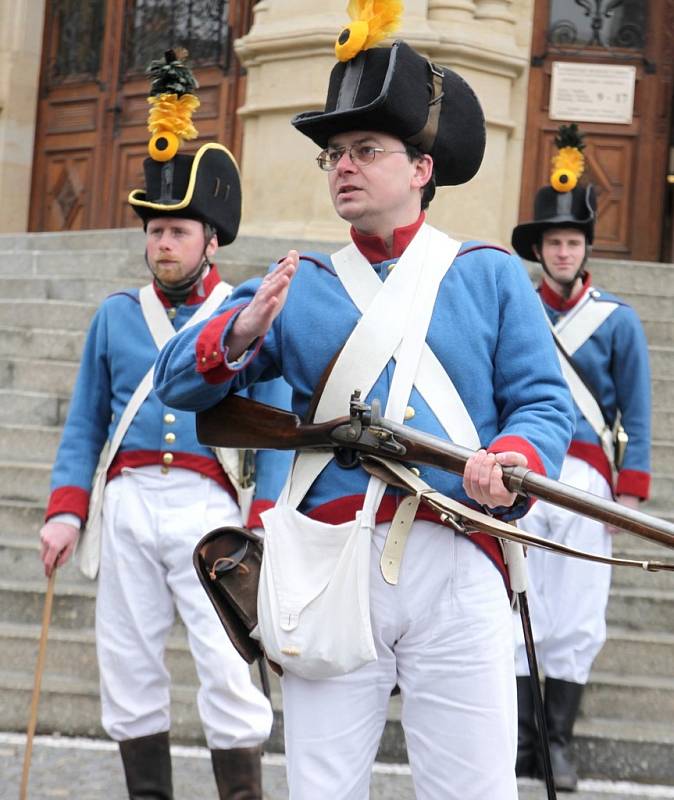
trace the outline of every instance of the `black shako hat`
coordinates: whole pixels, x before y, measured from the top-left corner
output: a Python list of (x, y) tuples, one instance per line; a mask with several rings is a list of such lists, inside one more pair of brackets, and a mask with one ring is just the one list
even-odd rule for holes
[(511, 243), (514, 249), (520, 257), (529, 261), (538, 261), (531, 245), (539, 245), (543, 233), (548, 229), (560, 227), (569, 227), (581, 230), (585, 235), (588, 245), (593, 243), (597, 204), (595, 190), (592, 185), (583, 186), (577, 185), (569, 192), (559, 192), (549, 185), (543, 187), (537, 192), (534, 203), (534, 220), (517, 225), (513, 230)]
[(129, 193), (128, 201), (146, 226), (151, 218), (170, 216), (199, 220), (210, 225), (217, 231), (217, 243), (221, 246), (231, 243), (237, 235), (241, 216), (241, 189), (238, 165), (227, 148), (217, 143), (206, 143), (193, 155), (179, 154), (164, 163), (148, 157), (144, 162), (145, 190), (137, 189)]
[(291, 123), (323, 149), (332, 135), (354, 130), (369, 130), (389, 133), (433, 157), (437, 185), (458, 185), (468, 181), (478, 172), (485, 150), (485, 120), (479, 101), (470, 86), (456, 73), (445, 67), (439, 67), (423, 57), (403, 41), (398, 39), (390, 48), (376, 47), (362, 51), (348, 62), (338, 62), (332, 69), (324, 111), (299, 113)]

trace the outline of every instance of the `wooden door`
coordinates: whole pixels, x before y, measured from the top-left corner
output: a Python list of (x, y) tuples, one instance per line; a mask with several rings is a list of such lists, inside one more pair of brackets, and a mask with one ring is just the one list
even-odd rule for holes
[[(519, 221), (531, 219), (536, 190), (548, 182), (555, 134), (561, 122), (577, 122), (585, 135), (586, 172), (583, 180), (595, 183), (598, 195), (598, 212), (594, 252), (596, 256), (655, 261), (660, 260), (668, 249), (664, 240), (670, 124), (672, 109), (672, 57), (674, 49), (674, 0), (536, 0), (535, 8), (522, 190)], [(615, 122), (550, 119), (551, 80), (555, 62), (595, 65), (628, 65), (636, 68), (632, 121)]]
[(48, 0), (47, 9), (31, 198), (30, 231), (53, 231), (135, 226), (139, 221), (126, 202), (130, 189), (143, 187), (143, 161), (147, 154), (147, 122), (149, 81), (144, 71), (153, 58), (160, 58), (169, 47), (185, 47), (190, 53), (189, 62), (199, 82), (198, 94), (202, 104), (193, 117), (199, 138), (185, 145), (183, 152), (194, 152), (203, 141), (220, 141), (238, 157), (241, 149), (241, 128), (235, 112), (243, 99), (244, 77), (234, 53), (233, 42), (250, 28), (253, 0), (97, 0)]

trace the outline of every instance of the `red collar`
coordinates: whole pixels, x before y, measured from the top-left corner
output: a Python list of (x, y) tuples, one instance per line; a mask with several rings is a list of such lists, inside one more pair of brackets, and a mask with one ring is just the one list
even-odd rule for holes
[(545, 280), (542, 281), (540, 287), (540, 295), (545, 304), (554, 309), (561, 312), (567, 311), (574, 307), (584, 296), (591, 286), (591, 277), (590, 273), (586, 271), (582, 279), (582, 290), (576, 295), (568, 300), (563, 297), (553, 290)]
[[(186, 305), (192, 305), (201, 304), (208, 297), (215, 287), (221, 280), (216, 265), (211, 263), (209, 272), (203, 280), (198, 281), (192, 289), (185, 302)], [(156, 293), (163, 305), (167, 308), (172, 307), (172, 304), (156, 283), (153, 284)]]
[(350, 232), (353, 241), (361, 252), (372, 265), (391, 259), (400, 257), (414, 237), (425, 220), (425, 212), (422, 211), (416, 221), (412, 224), (394, 229), (391, 253), (382, 238), (376, 235), (364, 234), (352, 227)]

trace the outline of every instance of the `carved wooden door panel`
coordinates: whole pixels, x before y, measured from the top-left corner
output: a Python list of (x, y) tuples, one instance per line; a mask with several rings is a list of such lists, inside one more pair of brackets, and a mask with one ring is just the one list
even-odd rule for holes
[[(674, 47), (674, 0), (536, 0), (529, 86), (525, 157), (519, 220), (532, 219), (533, 199), (538, 188), (548, 182), (555, 134), (561, 122), (577, 121), (585, 135), (586, 179), (596, 185), (598, 196), (598, 212), (594, 251), (597, 256), (658, 261), (665, 251), (663, 239), (670, 123), (672, 108), (672, 58)], [(550, 118), (551, 83), (555, 62), (594, 65), (631, 65), (636, 70), (632, 119), (624, 122), (584, 121), (571, 117), (563, 120)]]
[(32, 185), (30, 230), (52, 231), (134, 226), (139, 222), (125, 201), (131, 189), (143, 186), (143, 161), (147, 154), (147, 101), (149, 85), (145, 70), (153, 58), (160, 58), (169, 47), (185, 47), (189, 52), (189, 62), (199, 82), (200, 107), (193, 116), (200, 137), (186, 145), (183, 152), (195, 151), (203, 141), (218, 140), (239, 156), (242, 134), (235, 111), (242, 102), (245, 79), (234, 53), (233, 42), (250, 28), (253, 0), (125, 0), (121, 2), (98, 0), (48, 0)]

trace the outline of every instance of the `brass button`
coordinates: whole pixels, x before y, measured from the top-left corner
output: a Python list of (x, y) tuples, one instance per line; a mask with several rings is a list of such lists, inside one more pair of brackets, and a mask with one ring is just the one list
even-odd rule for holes
[(218, 351), (213, 351), (211, 354), (211, 359), (216, 360), (219, 356), (219, 355)]
[(162, 466), (160, 471), (161, 471), (162, 474), (169, 474), (170, 470), (168, 466)]
[(167, 314), (168, 318), (172, 320), (173, 319), (175, 318), (177, 313), (177, 309), (172, 307), (167, 310)]
[(413, 473), (417, 476), (420, 476), (420, 470), (416, 467), (411, 467), (410, 470)]
[(404, 420), (408, 420), (412, 419), (415, 415), (415, 409), (411, 406), (407, 406), (404, 415)]
[(175, 422), (176, 420), (176, 416), (172, 413), (166, 413), (164, 416), (164, 422), (167, 424), (171, 424)]
[(162, 460), (165, 465), (169, 465), (173, 462), (174, 458), (173, 454), (169, 452), (165, 452), (162, 456)]
[(176, 437), (175, 433), (171, 432), (169, 432), (165, 434), (164, 438), (167, 443), (171, 443), (175, 442), (176, 438)]
[(207, 362), (207, 358), (204, 356), (203, 355), (200, 359), (200, 361), (203, 365), (204, 364)]
[(393, 270), (396, 265), (395, 261), (394, 263), (389, 264), (387, 267), (387, 271), (390, 272)]

